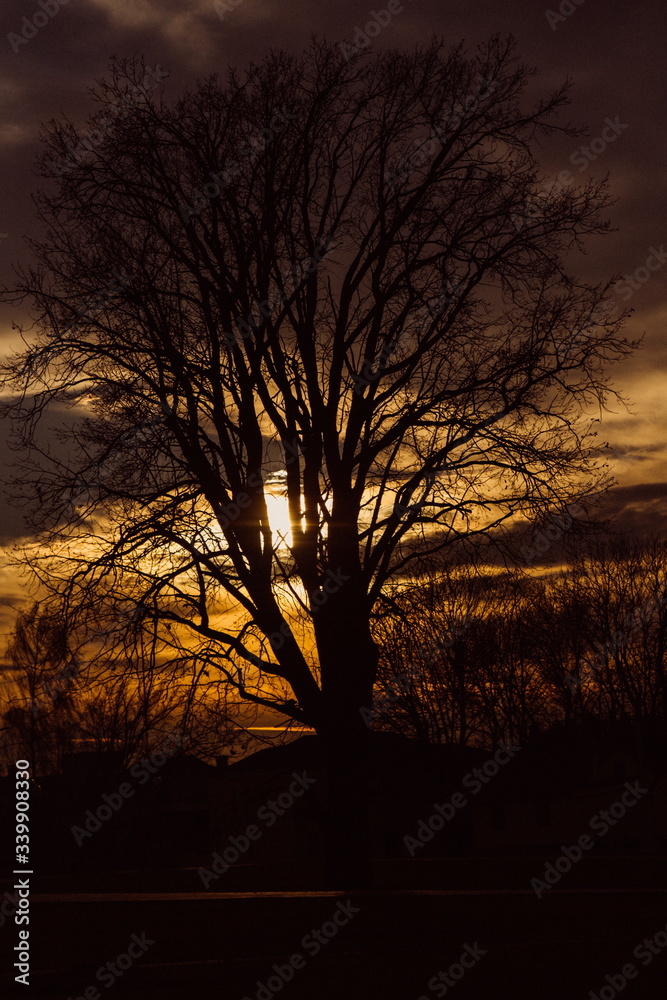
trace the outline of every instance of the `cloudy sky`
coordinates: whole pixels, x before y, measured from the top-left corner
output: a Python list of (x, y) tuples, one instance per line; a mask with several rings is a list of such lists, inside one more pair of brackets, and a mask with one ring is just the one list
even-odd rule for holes
[[(587, 277), (625, 276), (618, 304), (635, 309), (627, 332), (644, 336), (643, 348), (614, 372), (615, 385), (627, 396), (632, 412), (617, 411), (605, 417), (601, 436), (613, 444), (612, 456), (619, 486), (609, 504), (625, 525), (660, 528), (667, 517), (666, 377), (667, 259), (661, 256), (667, 244), (667, 175), (664, 168), (667, 22), (661, 0), (628, 4), (612, 0), (565, 0), (552, 8), (527, 0), (494, 0), (473, 4), (466, 0), (392, 0), (393, 15), (372, 43), (378, 47), (410, 47), (438, 33), (454, 43), (464, 38), (471, 48), (494, 32), (515, 35), (522, 58), (540, 70), (536, 88), (549, 91), (569, 77), (573, 84), (569, 120), (587, 127), (588, 138), (561, 140), (542, 151), (545, 168), (555, 172), (568, 168), (580, 180), (609, 173), (617, 202), (610, 215), (616, 231), (591, 245), (584, 266)], [(106, 73), (109, 57), (142, 54), (149, 65), (167, 69), (166, 97), (176, 96), (196, 78), (262, 58), (270, 46), (298, 50), (316, 33), (336, 42), (359, 40), (374, 11), (385, 11), (381, 0), (372, 9), (366, 1), (341, 0), (337, 3), (257, 0), (77, 0), (4, 0), (0, 66), (0, 138), (2, 150), (0, 193), (0, 281), (10, 285), (12, 264), (30, 257), (23, 237), (39, 232), (30, 195), (39, 184), (35, 169), (41, 123), (62, 116), (82, 124), (91, 108), (88, 88)], [(0, 568), (1, 628), (25, 593), (14, 571)], [(18, 338), (11, 324), (25, 322), (25, 313), (6, 305), (0, 309), (0, 347), (6, 351)], [(0, 544), (7, 548), (22, 531), (21, 515), (3, 505)], [(4, 442), (6, 428), (0, 427), (0, 442)]]

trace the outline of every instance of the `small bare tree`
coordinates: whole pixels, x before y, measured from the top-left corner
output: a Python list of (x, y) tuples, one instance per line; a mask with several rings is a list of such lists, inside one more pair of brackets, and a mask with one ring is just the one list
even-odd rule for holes
[(30, 608), (19, 614), (7, 651), (9, 681), (4, 688), (5, 696), (1, 707), (3, 724), (3, 747), (8, 761), (25, 755), (38, 775), (58, 769), (63, 753), (71, 751), (75, 744), (75, 714), (72, 704), (72, 687), (79, 670), (79, 662), (70, 647), (69, 638), (62, 618), (56, 615), (41, 613), (39, 603), (34, 603)]
[[(109, 621), (106, 614), (94, 620), (89, 607), (85, 629), (82, 614), (55, 614), (37, 604), (19, 614), (7, 652), (10, 680), (4, 687), (0, 708), (2, 720), (2, 744), (8, 760), (27, 756), (38, 775), (60, 770), (63, 754), (78, 750), (116, 751), (126, 765), (139, 756), (163, 745), (167, 734), (177, 734), (179, 751), (214, 757), (238, 739), (239, 732), (232, 715), (240, 722), (244, 713), (229, 704), (228, 691), (216, 680), (201, 677), (198, 665), (190, 661), (175, 663), (165, 658), (169, 650), (137, 622)], [(71, 622), (78, 620), (77, 630), (71, 629)]]

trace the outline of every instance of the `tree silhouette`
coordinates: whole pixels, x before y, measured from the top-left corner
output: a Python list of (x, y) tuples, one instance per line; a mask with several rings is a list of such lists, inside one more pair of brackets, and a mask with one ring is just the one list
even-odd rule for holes
[(13, 683), (5, 686), (3, 702), (0, 707), (3, 724), (3, 746), (9, 759), (15, 760), (20, 756), (27, 756), (36, 773), (41, 775), (59, 766), (63, 753), (73, 750), (75, 734), (74, 714), (71, 697), (71, 689), (79, 670), (79, 661), (72, 651), (65, 624), (59, 616), (40, 613), (39, 605), (35, 603), (19, 615), (7, 649), (7, 656)]
[(47, 610), (36, 603), (18, 616), (7, 651), (11, 682), (6, 684), (0, 698), (0, 716), (4, 724), (2, 746), (9, 761), (27, 756), (38, 776), (61, 769), (63, 754), (79, 749), (117, 752), (125, 764), (163, 744), (167, 734), (177, 733), (179, 750), (216, 756), (232, 742), (228, 708), (217, 691), (192, 683), (190, 664), (180, 670), (171, 662), (167, 671), (161, 661), (162, 648), (137, 623), (132, 631), (126, 622), (116, 622), (117, 634), (113, 637), (108, 622), (83, 621), (83, 616), (57, 612), (54, 601)]
[[(35, 521), (62, 541), (39, 572), (81, 605), (104, 579), (164, 627), (172, 642), (232, 684), (242, 698), (316, 728), (328, 759), (332, 846), (348, 884), (361, 880), (365, 861), (364, 764), (367, 732), (360, 710), (371, 703), (379, 657), (370, 622), (387, 584), (431, 552), (580, 498), (606, 478), (592, 461), (583, 408), (606, 400), (605, 366), (631, 350), (604, 304), (608, 286), (590, 285), (570, 275), (564, 263), (585, 237), (606, 230), (604, 183), (547, 189), (532, 149), (536, 138), (572, 128), (557, 123), (563, 90), (527, 108), (524, 90), (533, 72), (517, 61), (512, 42), (493, 38), (473, 55), (437, 40), (424, 50), (343, 56), (336, 46), (316, 41), (299, 57), (279, 51), (222, 83), (213, 76), (170, 104), (146, 79), (144, 63), (117, 61), (96, 96), (101, 108), (90, 124), (97, 141), (84, 154), (78, 130), (69, 122), (49, 124), (42, 171), (57, 187), (37, 198), (47, 235), (32, 246), (37, 264), (21, 271), (17, 290), (35, 301), (36, 339), (5, 371), (28, 441), (43, 409), (57, 401), (73, 408), (66, 439), (21, 480), (37, 500)], [(291, 538), (281, 538), (270, 520), (266, 496), (281, 489), (290, 510)]]
[(562, 725), (569, 728), (595, 723), (611, 728), (631, 723), (641, 753), (664, 725), (666, 704), (665, 655), (667, 628), (667, 546), (662, 538), (606, 534), (580, 541), (561, 571), (530, 577), (520, 568), (491, 575), (469, 565), (437, 569), (426, 583), (423, 578), (402, 581), (391, 612), (374, 626), (381, 654), (376, 696), (365, 718), (373, 728), (407, 734), (427, 742), (491, 746), (501, 739), (523, 745), (537, 733)]

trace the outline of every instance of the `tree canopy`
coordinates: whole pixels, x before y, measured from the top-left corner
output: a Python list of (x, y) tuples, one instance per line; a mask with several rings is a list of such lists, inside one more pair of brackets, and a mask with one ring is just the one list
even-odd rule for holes
[[(593, 456), (586, 409), (607, 399), (606, 367), (632, 349), (620, 333), (621, 318), (603, 310), (608, 285), (591, 285), (569, 272), (585, 238), (605, 232), (609, 200), (602, 180), (563, 187), (545, 177), (535, 156), (536, 141), (561, 129), (564, 88), (529, 107), (525, 91), (533, 73), (517, 59), (512, 42), (495, 37), (472, 54), (436, 39), (429, 47), (344, 57), (336, 46), (315, 40), (303, 55), (275, 52), (243, 73), (205, 79), (179, 99), (167, 100), (162, 87), (146, 86), (144, 63), (117, 60), (98, 90), (90, 143), (70, 122), (50, 122), (41, 167), (50, 187), (37, 198), (46, 234), (32, 245), (35, 262), (21, 271), (15, 294), (32, 298), (36, 328), (25, 351), (5, 367), (5, 387), (35, 455), (37, 418), (54, 403), (72, 408), (65, 439), (21, 478), (35, 502), (35, 523), (49, 532), (50, 548), (33, 562), (42, 579), (79, 609), (128, 600), (143, 620), (157, 622), (173, 646), (235, 687), (240, 697), (330, 734), (357, 731), (360, 707), (370, 705), (379, 657), (369, 621), (389, 582), (453, 543), (581, 499), (606, 481)], [(285, 496), (290, 532), (278, 530), (270, 515), (271, 496)]]

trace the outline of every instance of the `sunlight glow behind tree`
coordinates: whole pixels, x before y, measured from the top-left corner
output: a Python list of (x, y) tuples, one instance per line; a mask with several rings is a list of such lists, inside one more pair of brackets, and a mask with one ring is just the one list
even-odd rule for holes
[[(147, 622), (157, 622), (181, 653), (216, 671), (241, 697), (315, 728), (326, 749), (331, 787), (331, 847), (348, 874), (366, 853), (364, 770), (368, 734), (359, 711), (371, 703), (379, 658), (370, 623), (391, 579), (462, 539), (487, 535), (517, 516), (538, 517), (605, 485), (582, 412), (610, 395), (604, 370), (632, 349), (619, 334), (622, 318), (603, 313), (608, 285), (588, 285), (565, 268), (586, 237), (606, 231), (604, 181), (566, 188), (527, 212), (545, 181), (533, 154), (534, 141), (558, 130), (563, 90), (526, 109), (524, 92), (532, 72), (515, 59), (513, 44), (494, 37), (471, 57), (436, 40), (426, 49), (342, 57), (338, 47), (315, 41), (301, 57), (279, 52), (224, 83), (211, 77), (171, 104), (155, 89), (136, 101), (143, 64), (118, 61), (98, 96), (102, 109), (133, 97), (88, 158), (61, 169), (78, 136), (71, 123), (50, 124), (42, 173), (57, 186), (39, 197), (46, 237), (33, 245), (36, 263), (21, 271), (18, 294), (33, 298), (39, 337), (4, 373), (27, 440), (42, 411), (55, 400), (71, 404), (85, 391), (93, 416), (71, 428), (67, 462), (54, 452), (23, 478), (35, 502), (35, 523), (66, 544), (34, 567), (76, 614), (106, 593), (133, 600)], [(302, 647), (283, 600), (285, 594), (307, 619), (316, 654)], [(87, 557), (83, 537), (104, 511), (105, 537), (91, 531), (98, 555)], [(238, 607), (235, 627), (213, 621), (222, 599)], [(284, 469), (286, 504), (267, 487), (277, 469)]]

